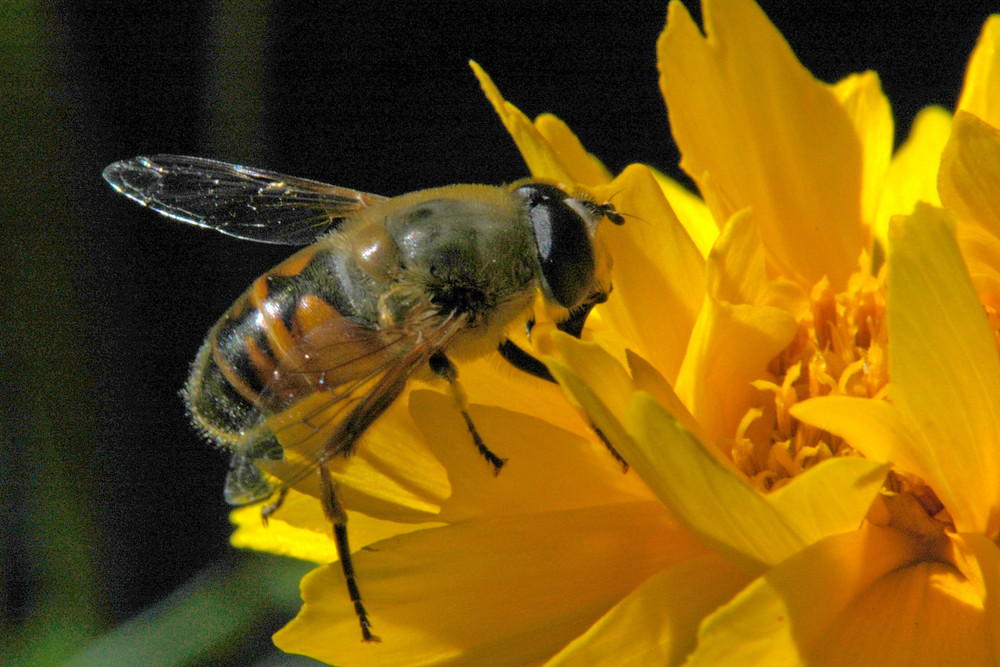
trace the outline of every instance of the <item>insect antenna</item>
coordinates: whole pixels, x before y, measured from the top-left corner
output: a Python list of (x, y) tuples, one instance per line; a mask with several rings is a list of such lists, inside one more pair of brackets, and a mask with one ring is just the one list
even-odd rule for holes
[[(636, 220), (651, 227), (654, 225), (638, 215), (614, 208), (612, 204), (612, 200), (623, 192), (624, 188), (615, 191), (615, 192), (608, 197), (606, 203), (600, 206), (607, 218), (617, 225), (623, 224), (625, 218), (631, 218)], [(607, 214), (606, 210), (608, 207), (612, 208), (613, 217)]]

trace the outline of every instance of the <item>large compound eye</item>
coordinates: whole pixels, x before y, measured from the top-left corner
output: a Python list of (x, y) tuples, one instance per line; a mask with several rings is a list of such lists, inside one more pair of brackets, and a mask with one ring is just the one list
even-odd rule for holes
[(523, 198), (535, 237), (543, 276), (551, 296), (560, 305), (567, 308), (575, 308), (589, 296), (594, 277), (595, 261), (590, 229), (594, 224), (583, 217), (587, 212), (584, 207), (570, 205), (577, 202), (556, 187), (543, 184), (528, 184), (517, 189), (516, 193)]

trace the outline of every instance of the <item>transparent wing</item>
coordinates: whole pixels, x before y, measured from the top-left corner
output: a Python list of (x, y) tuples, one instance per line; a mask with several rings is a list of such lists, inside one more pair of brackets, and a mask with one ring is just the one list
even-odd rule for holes
[(117, 191), (140, 204), (171, 218), (217, 231), (241, 239), (287, 245), (307, 245), (357, 211), (386, 199), (381, 196), (325, 184), (320, 182), (203, 158), (172, 155), (156, 155), (151, 157), (140, 156), (111, 164), (103, 172), (104, 179)]
[(360, 331), (346, 338), (343, 328), (328, 329), (321, 327), (310, 333), (305, 344), (287, 354), (260, 397), (268, 406), (260, 423), (246, 434), (246, 443), (238, 449), (254, 456), (234, 455), (234, 465), (227, 483), (226, 498), (235, 505), (256, 502), (269, 496), (274, 489), (273, 481), (263, 485), (263, 472), (284, 487), (291, 487), (311, 476), (322, 463), (351, 455), (365, 432), (403, 391), (412, 375), (426, 366), (432, 355), (443, 349), (465, 323), (465, 319), (452, 317), (423, 327), (420, 333), (402, 333), (376, 341), (373, 334)]

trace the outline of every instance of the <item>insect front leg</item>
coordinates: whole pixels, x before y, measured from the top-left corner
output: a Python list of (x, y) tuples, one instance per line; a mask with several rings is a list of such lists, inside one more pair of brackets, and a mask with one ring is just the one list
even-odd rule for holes
[(554, 383), (557, 382), (543, 363), (520, 347), (508, 338), (498, 345), (498, 351), (505, 360), (519, 370), (542, 380)]
[[(543, 363), (509, 339), (506, 339), (499, 344), (498, 349), (501, 355), (506, 361), (519, 370), (542, 380), (554, 383), (557, 382), (548, 369)], [(603, 294), (594, 297), (592, 302), (582, 306), (572, 313), (569, 318), (556, 324), (557, 329), (580, 340), (586, 320), (595, 304), (604, 302), (608, 296)], [(526, 324), (526, 329), (529, 339), (535, 321), (531, 319)]]
[[(556, 383), (555, 379), (543, 363), (509, 339), (506, 339), (498, 345), (498, 351), (505, 360), (519, 370), (542, 380), (549, 382)], [(557, 327), (561, 330), (577, 338), (581, 336), (584, 320), (592, 307), (588, 306), (565, 323), (560, 323)], [(611, 454), (621, 465), (624, 473), (628, 471), (629, 465), (598, 427), (588, 418), (589, 425)]]
[(321, 501), (324, 513), (333, 525), (336, 546), (338, 554), (350, 597), (360, 624), (363, 640), (367, 642), (381, 642), (380, 638), (372, 634), (370, 630), (370, 622), (366, 611), (363, 605), (355, 574), (347, 531), (347, 515), (336, 495), (336, 485), (324, 463), (318, 466)]
[(452, 396), (465, 421), (474, 443), (480, 453), (494, 468), (494, 474), (498, 474), (506, 460), (499, 457), (488, 448), (479, 434), (468, 412), (468, 403), (466, 395), (458, 381), (458, 372), (453, 362), (443, 352), (436, 352), (429, 360), (431, 370), (437, 375), (449, 383)]
[(569, 318), (556, 324), (557, 329), (578, 339), (581, 337), (583, 328), (587, 318), (594, 305), (607, 299), (606, 294), (602, 298), (598, 298), (593, 302), (583, 305), (571, 314)]

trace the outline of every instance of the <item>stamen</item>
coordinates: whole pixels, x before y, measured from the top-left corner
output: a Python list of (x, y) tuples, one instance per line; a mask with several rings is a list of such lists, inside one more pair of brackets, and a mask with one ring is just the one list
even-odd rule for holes
[[(860, 455), (838, 437), (799, 422), (792, 417), (791, 410), (795, 404), (808, 398), (834, 395), (872, 398), (884, 394), (887, 377), (884, 349), (887, 338), (884, 325), (885, 302), (883, 281), (862, 271), (853, 276), (844, 292), (836, 292), (826, 278), (817, 283), (810, 295), (811, 308), (799, 323), (799, 329), (793, 340), (768, 366), (775, 379), (755, 382), (754, 386), (762, 392), (762, 403), (749, 411), (741, 422), (732, 451), (733, 462), (764, 491), (778, 488), (818, 463), (834, 456), (855, 456)], [(768, 413), (772, 415), (770, 428), (762, 431)]]
[[(781, 488), (795, 477), (821, 462), (834, 457), (861, 455), (836, 435), (797, 421), (791, 414), (791, 407), (808, 397), (845, 396), (883, 400), (888, 390), (886, 306), (884, 276), (872, 276), (862, 261), (862, 267), (849, 281), (846, 290), (837, 293), (826, 279), (819, 281), (810, 294), (811, 308), (801, 321), (794, 339), (767, 367), (774, 379), (756, 381), (754, 385), (761, 393), (761, 403), (745, 412), (730, 447), (729, 454), (734, 463), (756, 487), (766, 492)], [(908, 473), (893, 471), (888, 475), (883, 491), (884, 503), (878, 505), (870, 519), (881, 524), (904, 525), (927, 532), (950, 520), (935, 493), (923, 480)]]

